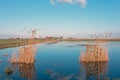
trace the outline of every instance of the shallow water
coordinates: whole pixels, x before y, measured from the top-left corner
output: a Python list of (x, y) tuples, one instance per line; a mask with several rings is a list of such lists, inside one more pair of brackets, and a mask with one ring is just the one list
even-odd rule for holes
[[(115, 79), (119, 79), (120, 77), (120, 55), (120, 42), (112, 42), (107, 45), (109, 52), (109, 62), (98, 63), (94, 63), (82, 64), (79, 62), (79, 58), (81, 51), (84, 51), (86, 46), (80, 45), (86, 43), (84, 42), (58, 42), (60, 43), (48, 44), (43, 44), (37, 45), (38, 47), (36, 57), (36, 61), (34, 64), (30, 65), (24, 65), (26, 64), (20, 65), (14, 65), (7, 62), (8, 59), (10, 59), (12, 53), (18, 49), (20, 47), (15, 48), (11, 48), (3, 49), (0, 50), (0, 60), (2, 60), (0, 63), (0, 80), (96, 80), (101, 79), (101, 80), (105, 79), (110, 80)], [(9, 75), (8, 76), (5, 72), (6, 67), (8, 67), (12, 69), (13, 71), (13, 73)], [(8, 57), (2, 55), (6, 53), (10, 55)], [(94, 71), (98, 71), (99, 69), (99, 73)]]

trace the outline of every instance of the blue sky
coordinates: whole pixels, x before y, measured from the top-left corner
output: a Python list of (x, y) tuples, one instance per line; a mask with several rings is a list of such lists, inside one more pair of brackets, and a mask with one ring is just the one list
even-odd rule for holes
[(68, 2), (60, 3), (58, 0), (54, 1), (55, 3), (55, 5), (51, 4), (50, 0), (0, 0), (0, 33), (1, 35), (8, 34), (16, 34), (20, 32), (25, 28), (27, 29), (31, 29), (36, 28), (40, 30), (41, 35), (67, 35), (84, 34), (101, 33), (108, 32), (119, 33), (120, 31), (120, 0), (87, 0), (85, 5), (84, 6), (78, 3), (77, 2), (73, 4)]

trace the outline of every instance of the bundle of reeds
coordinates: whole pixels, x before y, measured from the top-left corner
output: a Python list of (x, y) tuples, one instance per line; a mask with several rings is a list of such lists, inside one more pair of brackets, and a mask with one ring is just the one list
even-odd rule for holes
[(82, 53), (81, 58), (80, 56), (80, 61), (83, 62), (90, 62), (95, 61), (93, 62), (98, 61), (98, 62), (101, 61), (108, 61), (109, 60), (108, 57), (108, 51), (106, 47), (102, 46), (98, 45), (100, 46), (96, 45), (88, 45), (90, 46), (86, 46), (86, 53)]
[[(95, 62), (98, 61), (96, 62), (105, 61), (109, 61), (108, 56), (108, 50), (106, 46), (107, 41), (104, 40), (106, 39), (100, 40), (99, 39), (98, 35), (96, 38), (95, 36), (95, 40), (94, 40), (91, 45), (89, 42), (87, 46), (86, 44), (86, 52), (81, 54), (80, 59), (79, 58), (80, 62), (93, 62), (91, 61)], [(111, 34), (106, 34), (104, 38), (107, 38), (111, 36)]]
[(34, 34), (35, 36), (35, 30), (33, 30), (32, 33), (32, 37), (29, 39), (28, 44), (27, 46), (20, 47), (18, 51), (19, 51), (17, 56), (16, 52), (15, 55), (14, 53), (10, 61), (12, 63), (24, 63), (29, 64), (30, 62), (30, 64), (35, 62), (36, 48), (34, 45), (35, 43)]

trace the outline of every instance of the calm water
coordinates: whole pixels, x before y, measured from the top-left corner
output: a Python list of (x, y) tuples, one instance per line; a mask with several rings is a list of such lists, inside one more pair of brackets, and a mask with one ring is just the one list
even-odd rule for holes
[[(59, 42), (61, 43), (49, 44), (44, 44), (38, 45), (38, 47), (36, 57), (36, 63), (35, 61), (34, 65), (24, 65), (26, 64), (20, 65), (14, 65), (7, 62), (8, 58), (9, 60), (14, 50), (19, 48), (13, 48), (1, 49), (0, 52), (0, 60), (4, 60), (1, 62), (0, 63), (0, 80), (96, 80), (100, 79), (103, 80), (103, 78), (107, 80), (119, 79), (120, 77), (120, 42), (114, 42), (110, 43), (107, 45), (109, 52), (109, 62), (93, 63), (83, 64), (78, 61), (81, 51), (85, 50), (85, 46), (81, 46), (80, 44), (85, 42)], [(12, 68), (13, 72), (11, 75), (7, 75), (5, 72), (6, 67)], [(6, 54), (6, 53), (10, 55), (7, 57), (2, 55)]]

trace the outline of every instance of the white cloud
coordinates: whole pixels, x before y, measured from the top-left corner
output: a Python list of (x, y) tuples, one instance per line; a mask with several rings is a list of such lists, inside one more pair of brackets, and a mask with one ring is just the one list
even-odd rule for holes
[(53, 5), (55, 5), (55, 0), (50, 0), (50, 3)]
[(86, 6), (87, 2), (86, 0), (76, 0), (76, 2), (80, 3), (83, 7)]
[(73, 0), (58, 0), (59, 2), (64, 3), (68, 3), (72, 4), (73, 2)]
[(85, 7), (87, 3), (87, 0), (50, 0), (50, 2), (53, 6), (54, 5), (57, 3), (66, 3), (71, 4), (75, 4), (79, 3), (82, 7)]

